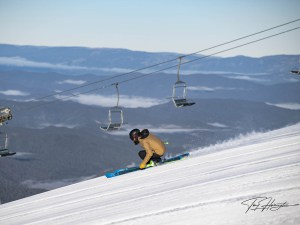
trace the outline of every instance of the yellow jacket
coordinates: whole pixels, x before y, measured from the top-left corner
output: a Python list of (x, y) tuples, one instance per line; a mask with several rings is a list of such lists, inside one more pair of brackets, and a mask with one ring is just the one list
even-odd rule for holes
[(161, 156), (166, 152), (166, 148), (163, 142), (157, 137), (152, 134), (150, 134), (145, 138), (138, 138), (140, 146), (146, 151), (146, 155), (144, 159), (141, 164), (146, 165), (147, 162), (149, 161), (153, 154), (154, 153)]

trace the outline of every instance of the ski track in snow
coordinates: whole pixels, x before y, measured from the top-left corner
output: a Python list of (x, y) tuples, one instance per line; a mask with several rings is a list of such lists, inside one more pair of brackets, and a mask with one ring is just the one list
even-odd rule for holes
[[(277, 131), (273, 131), (266, 134), (259, 134), (257, 139), (250, 139), (251, 144), (246, 142), (234, 147), (204, 155), (193, 154), (188, 159), (108, 179), (104, 177), (97, 178), (54, 190), (6, 204), (0, 206), (0, 224), (6, 225), (33, 224), (101, 224), (105, 225), (120, 224), (153, 224), (153, 220), (159, 224), (250, 224), (300, 224), (300, 206), (282, 208), (277, 211), (252, 211), (245, 213), (248, 208), (240, 203), (254, 197), (272, 197), (278, 202), (287, 202), (291, 204), (300, 204), (300, 131), (286, 132), (287, 127)], [(292, 126), (293, 130), (300, 130), (300, 124)]]

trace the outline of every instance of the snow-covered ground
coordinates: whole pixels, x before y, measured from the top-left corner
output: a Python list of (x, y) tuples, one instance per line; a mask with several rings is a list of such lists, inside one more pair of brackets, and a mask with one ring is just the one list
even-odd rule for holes
[(213, 146), (202, 149), (194, 150), (191, 157), (185, 160), (109, 179), (101, 177), (54, 190), (9, 203), (0, 206), (0, 224), (4, 225), (13, 224), (17, 225), (30, 224), (101, 224), (105, 225), (114, 224), (128, 224), (132, 225), (149, 224), (168, 224), (172, 225), (193, 224), (247, 224), (251, 225), (262, 224), (300, 224), (300, 200), (300, 123), (286, 128), (262, 134), (253, 134)]

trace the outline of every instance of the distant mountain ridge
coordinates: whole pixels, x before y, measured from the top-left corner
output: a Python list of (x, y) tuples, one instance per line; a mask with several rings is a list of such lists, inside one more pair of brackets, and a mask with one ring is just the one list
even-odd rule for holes
[[(152, 69), (154, 70), (176, 65), (176, 58), (182, 55), (178, 53), (171, 53), (163, 52), (154, 53), (139, 51), (133, 51), (126, 49), (100, 48), (72, 47), (54, 47), (32, 46), (24, 46), (0, 44), (0, 69), (8, 69), (14, 67), (26, 68), (35, 71), (54, 71), (59, 72), (63, 71), (74, 75), (79, 74), (92, 73), (100, 75), (108, 75), (111, 73), (128, 71), (146, 67), (159, 63), (175, 59), (174, 61)], [(285, 72), (298, 65), (299, 55), (284, 55), (268, 56), (257, 58), (242, 56), (223, 58), (214, 56), (205, 58), (198, 54), (186, 57), (186, 61), (200, 59), (192, 63), (182, 66), (182, 73), (194, 72), (215, 72), (248, 73), (272, 73)]]

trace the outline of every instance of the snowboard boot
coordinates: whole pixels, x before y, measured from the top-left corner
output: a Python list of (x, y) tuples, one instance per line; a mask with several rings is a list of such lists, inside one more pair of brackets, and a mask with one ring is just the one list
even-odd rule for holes
[(151, 159), (148, 163), (147, 165), (146, 163), (146, 168), (155, 166), (157, 164), (152, 160)]

